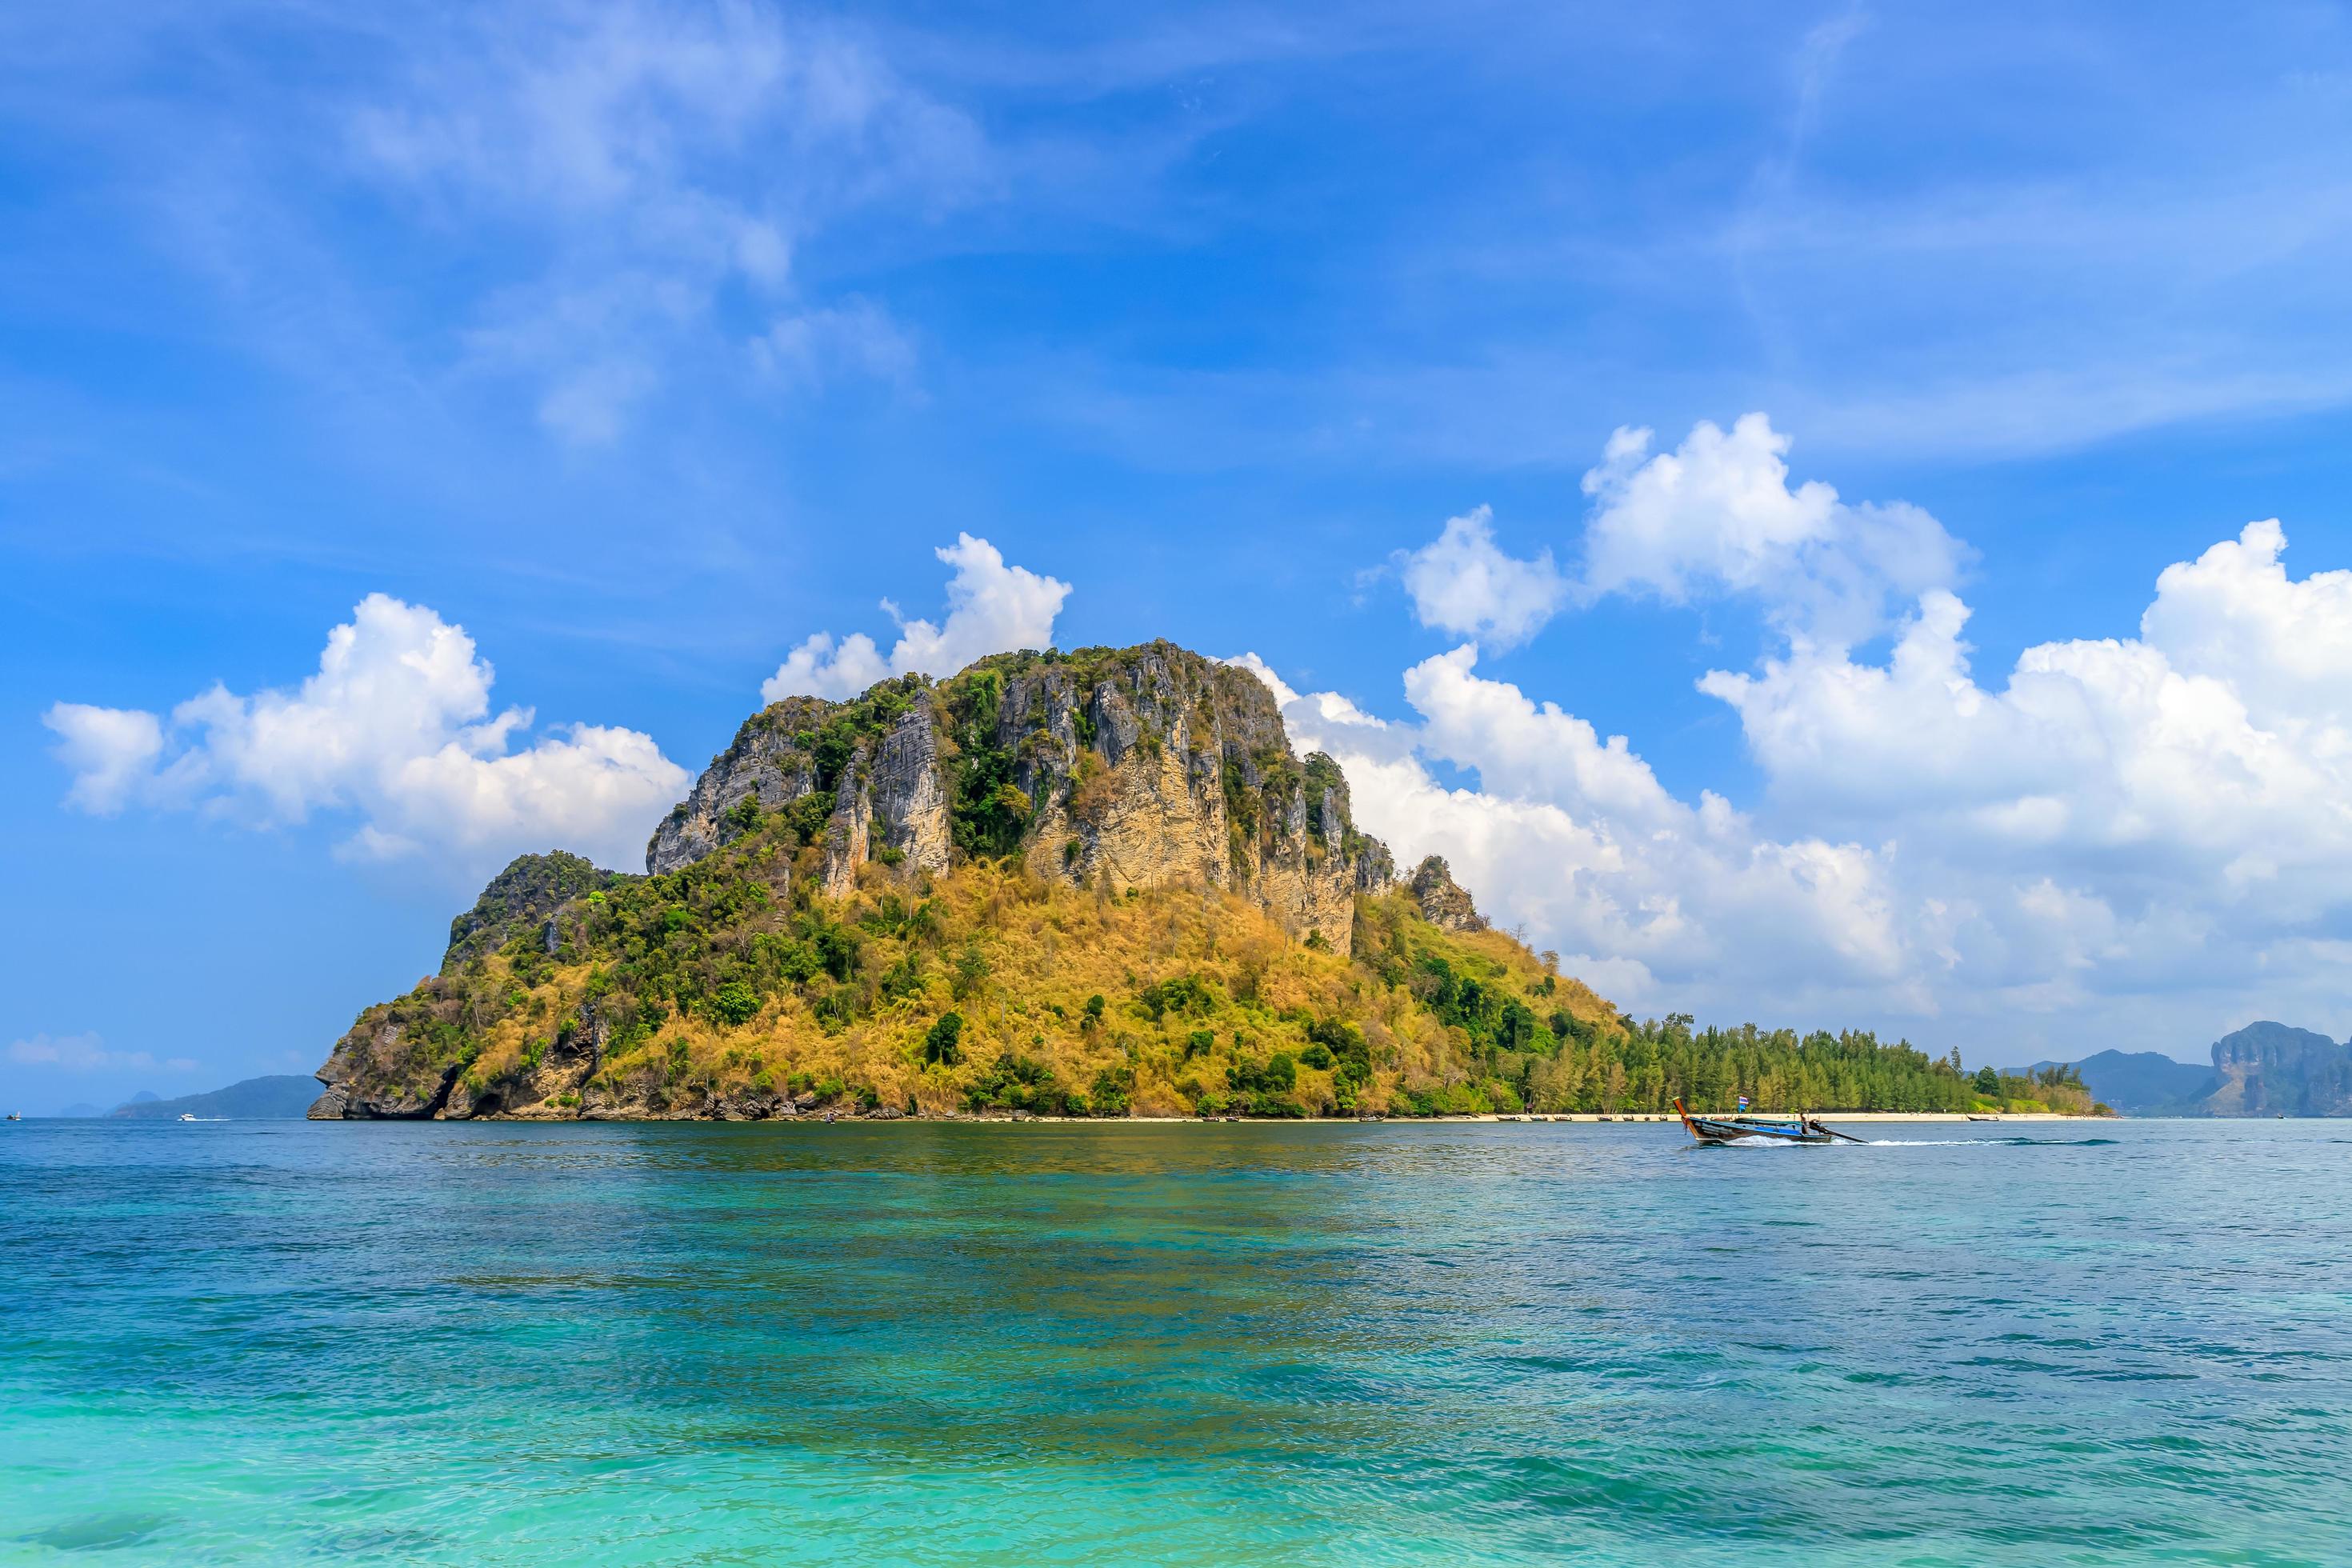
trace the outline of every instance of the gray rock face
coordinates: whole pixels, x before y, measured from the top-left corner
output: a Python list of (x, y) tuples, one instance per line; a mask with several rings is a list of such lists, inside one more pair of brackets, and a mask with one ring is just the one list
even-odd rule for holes
[(827, 896), (840, 897), (854, 888), (858, 868), (874, 860), (909, 870), (944, 871), (950, 866), (952, 838), (944, 767), (932, 708), (921, 703), (898, 718), (877, 741), (857, 745), (835, 789), (837, 805), (826, 828), (823, 884)]
[(403, 1120), (429, 1118), (443, 1109), (459, 1071), (457, 1064), (436, 1064), (422, 1055), (417, 1044), (399, 1024), (381, 1018), (381, 1009), (372, 1009), (341, 1039), (316, 1075), (327, 1090), (307, 1113), (310, 1120)]
[(835, 792), (838, 804), (825, 828), (823, 886), (828, 897), (842, 897), (853, 889), (856, 869), (868, 859), (873, 815), (871, 795), (866, 783), (868, 747), (861, 742), (853, 752), (842, 787)]
[(1395, 875), (1386, 848), (1354, 827), (1346, 783), (1330, 759), (1294, 754), (1272, 695), (1255, 677), (1161, 642), (1128, 649), (1001, 656), (938, 686), (911, 678), (880, 686), (855, 705), (793, 698), (754, 715), (656, 832), (647, 853), (650, 872), (672, 871), (714, 851), (771, 813), (823, 795), (822, 887), (839, 897), (877, 859), (900, 875), (947, 869), (956, 852), (958, 788), (979, 752), (1015, 793), (1003, 800), (1021, 828), (1017, 847), (1035, 874), (1120, 890), (1184, 882), (1240, 891), (1294, 929), (1345, 951), (1352, 933), (1354, 896), (1386, 889)]
[(881, 825), (883, 846), (899, 853), (907, 864), (938, 872), (950, 865), (951, 831), (937, 731), (929, 707), (919, 706), (899, 719), (877, 745), (869, 768), (867, 794), (871, 803), (871, 820)]
[(2339, 1044), (2315, 1032), (2267, 1021), (2252, 1024), (2214, 1043), (2211, 1060), (2220, 1082), (2205, 1101), (2205, 1108), (2215, 1115), (2339, 1115), (2352, 1113), (2352, 1045)]
[(1441, 857), (1432, 855), (1423, 860), (1407, 885), (1424, 919), (1442, 929), (1463, 932), (1487, 930), (1488, 922), (1478, 912), (1470, 895), (1453, 880), (1447, 862)]
[(745, 725), (733, 746), (707, 768), (689, 795), (660, 823), (647, 848), (647, 872), (658, 875), (679, 868), (723, 847), (751, 826), (743, 807), (747, 799), (759, 810), (776, 810), (804, 796), (816, 787), (811, 758), (796, 744), (793, 731)]

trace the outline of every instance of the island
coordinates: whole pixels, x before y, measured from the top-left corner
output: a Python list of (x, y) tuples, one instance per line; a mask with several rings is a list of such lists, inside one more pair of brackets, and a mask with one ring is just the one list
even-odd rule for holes
[(1486, 917), (1437, 857), (1400, 875), (1386, 847), (1355, 824), (1347, 780), (1328, 755), (1295, 752), (1271, 691), (1252, 672), (1161, 643), (992, 656), (946, 679), (891, 679), (846, 703), (791, 697), (754, 713), (652, 835), (644, 875), (608, 871), (562, 850), (516, 859), (453, 924), (441, 967), (401, 996), (366, 1007), (322, 1065), (311, 1118), (725, 1119), (961, 1117), (1360, 1117), (1547, 1113), (1666, 1115), (1675, 1098), (1728, 1108), (1739, 1095), (1792, 1109), (1962, 1113), (1995, 1105), (1958, 1062), (1858, 1031), (1698, 1028), (1687, 1015), (1637, 1022)]

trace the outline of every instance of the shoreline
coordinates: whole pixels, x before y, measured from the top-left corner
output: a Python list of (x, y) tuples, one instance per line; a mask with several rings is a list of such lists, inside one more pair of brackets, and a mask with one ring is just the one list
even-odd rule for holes
[[(1381, 1116), (1378, 1121), (1407, 1125), (1467, 1124), (1526, 1122), (1678, 1124), (1680, 1119), (1673, 1112), (1606, 1115), (1599, 1113), (1489, 1113), (1434, 1117)], [(1967, 1123), (1976, 1119), (1963, 1112), (1825, 1111), (1806, 1113), (1824, 1121)], [(1225, 1119), (1192, 1116), (1138, 1117), (1116, 1118), (1030, 1117), (1029, 1121), (1074, 1124), (1113, 1124), (1122, 1121), (1170, 1124), (1223, 1122)], [(2055, 1112), (1999, 1113), (2000, 1121), (2097, 1121), (2110, 1119)], [(1242, 1123), (1321, 1125), (1346, 1123), (1356, 1119), (1324, 1117), (1297, 1119), (1250, 1117), (1234, 1119)], [(1012, 1121), (1011, 1117), (966, 1115), (942, 1118), (898, 1118), (938, 1121)], [(1694, 1111), (1693, 1115), (1728, 1116), (1738, 1113)], [(1746, 1112), (1769, 1117), (1779, 1113)]]
[[(595, 1115), (556, 1117), (501, 1114), (467, 1118), (362, 1118), (352, 1120), (472, 1121), (484, 1122), (649, 1124), (684, 1122), (844, 1125), (904, 1122), (929, 1125), (975, 1124), (1041, 1124), (1102, 1127), (1127, 1125), (1205, 1125), (1334, 1126), (1365, 1124), (1365, 1119), (1348, 1117), (1314, 1118), (1164, 1116), (1086, 1117), (962, 1113), (950, 1115), (837, 1113), (830, 1123), (823, 1111), (804, 1111), (794, 1115), (762, 1117), (663, 1116), (645, 1117)], [(1368, 1119), (1378, 1123), (1414, 1126), (1548, 1122), (1597, 1124), (1677, 1125), (1680, 1120), (1675, 1113), (1488, 1113), (1430, 1117), (1384, 1116)], [(1978, 1119), (1965, 1112), (1828, 1111), (1808, 1114), (1826, 1122), (1969, 1124)], [(2100, 1122), (2118, 1118), (2043, 1111), (2002, 1113), (1985, 1122)], [(1728, 1115), (1732, 1112), (1693, 1112), (1696, 1115)]]

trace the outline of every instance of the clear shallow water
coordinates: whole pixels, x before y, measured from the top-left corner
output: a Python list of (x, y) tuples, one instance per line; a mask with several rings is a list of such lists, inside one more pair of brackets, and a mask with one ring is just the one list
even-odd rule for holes
[(1520, 1562), (1981, 1564), (2352, 1563), (2352, 1127), (2340, 1123), (1872, 1126), (1873, 1148), (1693, 1150), (1668, 1126), (838, 1126), (22, 1123), (0, 1131), (0, 1562), (1517, 1563)]

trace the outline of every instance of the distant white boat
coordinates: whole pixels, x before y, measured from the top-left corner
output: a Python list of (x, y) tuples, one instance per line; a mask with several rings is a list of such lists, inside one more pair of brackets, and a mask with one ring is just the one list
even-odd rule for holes
[(191, 1113), (182, 1113), (177, 1120), (183, 1122), (193, 1122), (198, 1120)]

